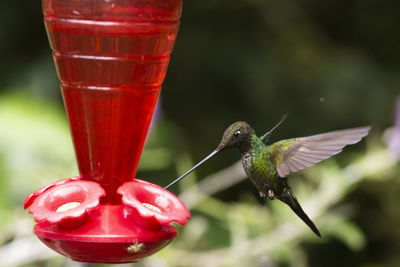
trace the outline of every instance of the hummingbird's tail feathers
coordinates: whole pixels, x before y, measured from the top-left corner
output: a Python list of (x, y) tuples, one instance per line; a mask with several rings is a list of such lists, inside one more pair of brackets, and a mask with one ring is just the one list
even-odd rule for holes
[(301, 218), (317, 236), (321, 238), (321, 235), (319, 231), (315, 225), (307, 215), (304, 211), (301, 206), (297, 200), (293, 195), (289, 189), (283, 196), (285, 197), (280, 197), (279, 199), (285, 203), (295, 212), (297, 216)]
[(278, 123), (269, 131), (262, 136), (260, 137), (261, 141), (265, 144), (267, 144), (271, 136), (276, 129), (284, 122), (287, 117), (287, 113), (285, 114), (284, 114)]

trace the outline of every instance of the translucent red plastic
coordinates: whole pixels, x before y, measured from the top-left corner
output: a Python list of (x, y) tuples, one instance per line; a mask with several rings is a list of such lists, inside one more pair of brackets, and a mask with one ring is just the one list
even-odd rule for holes
[(190, 220), (190, 215), (182, 201), (174, 196), (173, 194), (163, 188), (142, 180), (136, 179), (134, 181), (125, 183), (118, 189), (118, 193), (122, 195), (122, 199), (125, 209), (125, 214), (139, 225), (148, 229), (159, 229), (164, 225), (168, 225), (173, 222), (176, 222), (183, 226), (189, 218)]
[(24, 207), (29, 209), (38, 223), (33, 230), (43, 243), (61, 254), (78, 261), (105, 263), (119, 263), (132, 262), (156, 252), (166, 246), (177, 234), (177, 229), (169, 224), (176, 221), (183, 226), (190, 217), (190, 213), (179, 199), (168, 191), (156, 185), (134, 178), (153, 113), (167, 69), (169, 60), (178, 30), (182, 4), (179, 0), (43, 0), (44, 20), (61, 86), (62, 94), (67, 114), (79, 169), (79, 176), (58, 181), (39, 189), (26, 198)]
[[(64, 183), (48, 188), (38, 195), (36, 200), (32, 204), (29, 209), (29, 213), (34, 214), (35, 221), (40, 223), (45, 222), (49, 224), (56, 225), (61, 228), (67, 229), (76, 227), (86, 222), (89, 216), (89, 212), (98, 208), (100, 204), (100, 198), (104, 196), (105, 192), (98, 183), (82, 180), (75, 181), (69, 180)], [(67, 204), (72, 204), (68, 208)]]
[[(169, 224), (176, 221), (182, 225), (190, 218), (190, 214), (183, 203), (170, 192), (156, 185), (142, 180), (136, 179), (121, 186), (118, 191), (123, 197), (128, 199), (125, 204), (115, 205), (99, 204), (99, 198), (104, 195), (104, 190), (95, 182), (83, 180), (69, 179), (63, 179), (61, 183), (41, 188), (34, 192), (27, 200), (35, 196), (33, 200), (26, 206), (33, 215), (38, 224), (34, 228), (35, 233), (43, 243), (61, 254), (78, 261), (104, 263), (124, 263), (136, 261), (141, 258), (152, 254), (168, 245), (177, 235), (177, 229)], [(72, 202), (77, 202), (81, 204), (71, 209), (60, 211), (59, 207)], [(133, 253), (129, 247), (139, 243), (142, 249)]]
[(107, 193), (102, 203), (114, 204), (120, 202), (120, 198), (116, 191), (119, 186), (135, 177), (137, 167), (153, 113), (165, 75), (178, 30), (181, 10), (181, 0), (44, 0), (43, 5), (46, 27), (53, 52), (57, 70), (61, 83), (62, 93), (70, 126), (80, 173), (83, 178), (100, 182)]
[(71, 181), (76, 181), (80, 180), (80, 177), (72, 177), (64, 179), (52, 183), (37, 190), (32, 193), (25, 199), (24, 204), (24, 209), (26, 209), (31, 206), (38, 196), (42, 194), (49, 189), (53, 187), (61, 185), (67, 183)]

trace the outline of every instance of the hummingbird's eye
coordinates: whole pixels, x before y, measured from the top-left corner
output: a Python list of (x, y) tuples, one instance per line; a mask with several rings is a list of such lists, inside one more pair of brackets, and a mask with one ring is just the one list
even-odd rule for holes
[(234, 132), (234, 137), (238, 137), (241, 133), (241, 132), (242, 131), (238, 130)]

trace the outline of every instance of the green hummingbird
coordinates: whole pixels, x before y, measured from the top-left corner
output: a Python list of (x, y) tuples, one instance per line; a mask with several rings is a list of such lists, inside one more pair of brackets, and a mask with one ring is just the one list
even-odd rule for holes
[(260, 197), (264, 198), (267, 197), (271, 200), (276, 198), (288, 205), (310, 228), (318, 237), (321, 237), (319, 230), (303, 210), (293, 193), (286, 178), (289, 174), (313, 165), (338, 153), (347, 145), (354, 144), (358, 142), (369, 133), (370, 127), (361, 127), (335, 131), (304, 137), (288, 139), (269, 144), (269, 140), (273, 132), (285, 120), (286, 114), (271, 130), (258, 138), (254, 131), (247, 122), (242, 121), (236, 122), (229, 126), (224, 133), (221, 141), (215, 150), (192, 168), (174, 181), (164, 188), (168, 188), (183, 178), (216, 154), (223, 150), (234, 147), (238, 148), (241, 154), (242, 164), (246, 174), (259, 192)]

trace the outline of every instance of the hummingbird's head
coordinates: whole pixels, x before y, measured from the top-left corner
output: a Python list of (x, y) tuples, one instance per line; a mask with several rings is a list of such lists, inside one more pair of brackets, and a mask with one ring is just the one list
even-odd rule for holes
[(254, 130), (245, 122), (244, 121), (240, 121), (234, 123), (228, 127), (225, 131), (221, 141), (217, 148), (217, 151), (220, 151), (224, 149), (234, 147), (238, 147), (238, 148), (242, 147), (249, 142), (251, 135), (254, 134)]
[(222, 150), (227, 148), (234, 147), (238, 147), (242, 151), (246, 149), (250, 143), (250, 138), (253, 133), (254, 135), (254, 131), (246, 122), (241, 121), (234, 123), (230, 126), (226, 130), (220, 143), (217, 148), (202, 160), (189, 170), (169, 184), (164, 188), (166, 189), (185, 177), (205, 162)]

